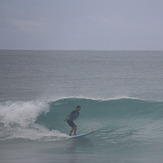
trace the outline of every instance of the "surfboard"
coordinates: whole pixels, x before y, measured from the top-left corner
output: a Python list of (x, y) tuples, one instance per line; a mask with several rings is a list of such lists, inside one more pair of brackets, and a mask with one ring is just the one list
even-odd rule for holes
[(70, 136), (70, 138), (77, 138), (89, 135), (93, 133), (95, 131), (91, 131), (93, 132), (85, 133), (77, 135)]

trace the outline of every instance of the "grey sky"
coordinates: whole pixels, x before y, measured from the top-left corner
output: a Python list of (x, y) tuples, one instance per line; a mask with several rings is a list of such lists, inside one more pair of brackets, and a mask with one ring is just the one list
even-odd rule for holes
[(163, 50), (163, 0), (0, 0), (0, 49), (48, 49), (91, 50)]

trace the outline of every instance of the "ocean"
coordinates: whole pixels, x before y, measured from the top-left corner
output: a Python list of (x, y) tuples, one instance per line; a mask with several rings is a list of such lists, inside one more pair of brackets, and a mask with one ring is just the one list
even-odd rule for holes
[[(162, 163), (163, 157), (162, 153), (163, 149), (163, 51), (93, 51), (89, 50), (81, 51), (71, 51), (53, 50), (49, 51), (37, 50), (0, 50), (0, 163), (100, 163)], [(77, 134), (87, 133), (93, 131), (93, 133), (84, 137), (71, 139), (68, 135), (70, 128), (64, 120), (67, 114), (74, 110), (77, 105), (81, 106), (80, 116), (75, 122), (77, 125)]]

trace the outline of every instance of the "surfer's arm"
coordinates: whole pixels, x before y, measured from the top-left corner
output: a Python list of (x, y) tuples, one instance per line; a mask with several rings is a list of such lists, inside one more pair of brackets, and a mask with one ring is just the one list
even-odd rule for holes
[(73, 119), (75, 120), (79, 117), (77, 116)]
[(72, 114), (70, 113), (69, 113), (64, 120), (65, 121), (67, 121), (67, 118)]

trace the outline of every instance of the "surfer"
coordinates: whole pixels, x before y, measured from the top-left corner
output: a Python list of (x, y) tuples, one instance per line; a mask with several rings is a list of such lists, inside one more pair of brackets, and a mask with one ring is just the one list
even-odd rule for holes
[(69, 135), (71, 136), (73, 131), (74, 131), (74, 135), (76, 135), (77, 126), (73, 121), (77, 119), (80, 113), (79, 114), (81, 107), (82, 106), (78, 106), (77, 105), (76, 110), (74, 110), (66, 116), (65, 120), (63, 121), (67, 121), (67, 122), (72, 129), (70, 130), (70, 134)]

